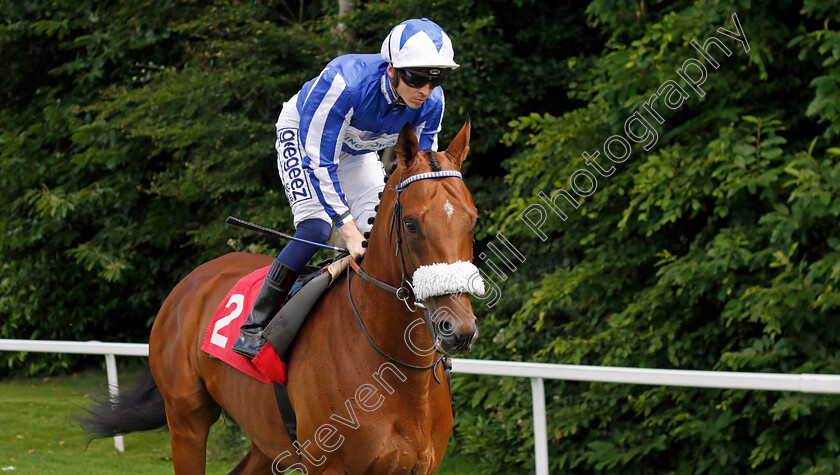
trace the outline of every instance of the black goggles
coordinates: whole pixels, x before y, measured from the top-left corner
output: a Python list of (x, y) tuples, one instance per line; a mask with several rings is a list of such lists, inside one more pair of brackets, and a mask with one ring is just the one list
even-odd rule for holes
[(423, 87), (425, 84), (430, 83), (432, 88), (440, 86), (444, 81), (448, 72), (445, 73), (441, 71), (440, 75), (428, 75), (405, 69), (397, 69), (398, 72), (404, 83), (409, 86), (415, 88)]

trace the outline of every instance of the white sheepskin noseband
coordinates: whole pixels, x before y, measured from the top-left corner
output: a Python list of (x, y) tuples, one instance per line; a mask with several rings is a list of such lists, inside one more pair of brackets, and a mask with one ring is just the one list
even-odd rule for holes
[(457, 293), (468, 293), (478, 295), (483, 295), (485, 291), (484, 282), (479, 273), (478, 268), (469, 262), (458, 261), (454, 263), (441, 263), (421, 266), (414, 272), (412, 285), (416, 299), (422, 300), (434, 296)]

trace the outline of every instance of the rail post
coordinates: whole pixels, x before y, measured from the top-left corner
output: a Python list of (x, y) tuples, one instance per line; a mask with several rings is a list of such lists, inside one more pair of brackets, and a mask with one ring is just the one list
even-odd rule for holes
[[(118, 375), (115, 358), (115, 354), (105, 354), (106, 367), (109, 386), (109, 393), (112, 403), (118, 400), (119, 392)], [(116, 435), (114, 439), (115, 448), (121, 452), (125, 452), (124, 439), (123, 435)]]
[(549, 475), (546, 414), (545, 401), (544, 382), (542, 378), (536, 377), (530, 378), (532, 391), (533, 415), (533, 421), (535, 445), (535, 453), (536, 475)]

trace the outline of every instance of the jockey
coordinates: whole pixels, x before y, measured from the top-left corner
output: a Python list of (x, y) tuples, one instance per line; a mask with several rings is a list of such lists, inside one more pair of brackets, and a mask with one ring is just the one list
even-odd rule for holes
[[(437, 150), (437, 136), (440, 131), (444, 107), (444, 94), (440, 86), (449, 73), (458, 67), (450, 39), (442, 27), (425, 18), (404, 21), (393, 28), (383, 42), (380, 54), (355, 54), (340, 56), (329, 63), (319, 76), (307, 82), (297, 94), (284, 104), (276, 125), (276, 148), (279, 173), (294, 215), (295, 237), (311, 242), (326, 243), (334, 223), (353, 259), (360, 261), (365, 253), (363, 233), (370, 231), (384, 181), (385, 172), (377, 151), (395, 145), (401, 128), (409, 122), (419, 140), (420, 150)], [(291, 241), (274, 260), (233, 350), (252, 359), (266, 343), (261, 332), (278, 311), (294, 281), (318, 248), (298, 241)]]

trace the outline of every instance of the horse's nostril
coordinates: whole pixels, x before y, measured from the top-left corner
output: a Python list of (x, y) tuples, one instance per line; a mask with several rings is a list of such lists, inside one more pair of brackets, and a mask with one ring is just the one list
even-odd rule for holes
[(439, 328), (442, 334), (449, 336), (451, 335), (453, 331), (453, 327), (451, 323), (447, 321), (444, 320), (439, 323)]

